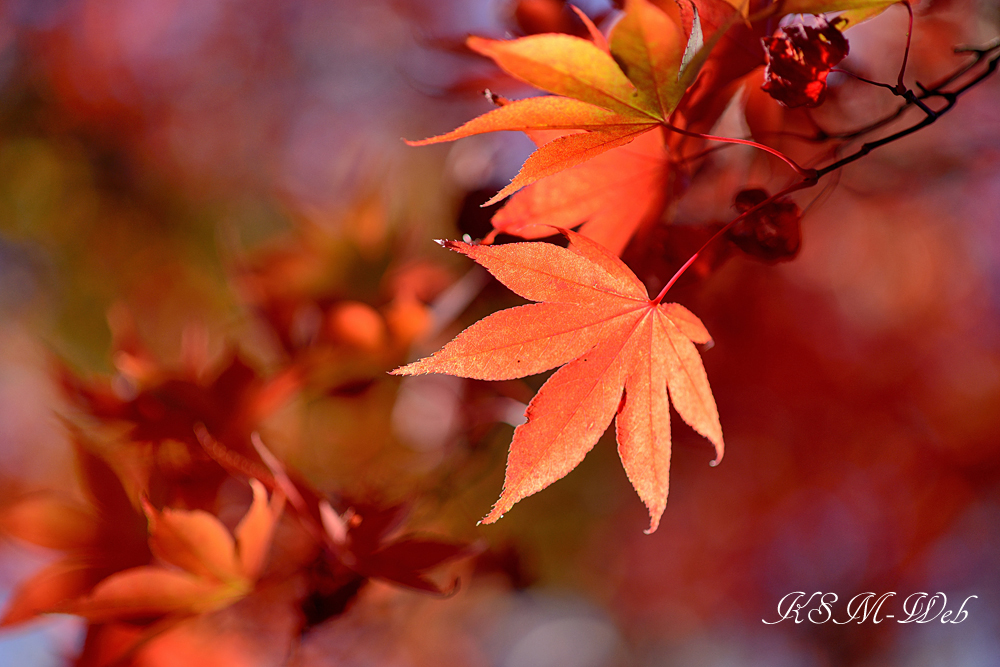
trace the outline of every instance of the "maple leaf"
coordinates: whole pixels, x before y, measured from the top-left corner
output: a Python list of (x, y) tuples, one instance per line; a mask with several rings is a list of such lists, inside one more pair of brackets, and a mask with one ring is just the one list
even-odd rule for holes
[(82, 489), (91, 501), (89, 505), (79, 504), (48, 493), (32, 494), (5, 508), (0, 514), (0, 528), (3, 532), (33, 544), (66, 552), (65, 556), (46, 566), (18, 586), (6, 603), (0, 626), (12, 625), (29, 620), (40, 614), (59, 611), (69, 602), (87, 593), (101, 580), (120, 571), (148, 563), (151, 558), (142, 517), (134, 508), (116, 474), (104, 460), (90, 451), (90, 444), (79, 431), (72, 429), (71, 435), (81, 474)]
[[(533, 184), (514, 194), (491, 220), (494, 230), (484, 241), (489, 242), (500, 232), (531, 240), (551, 235), (553, 227), (578, 228), (580, 233), (600, 243), (619, 256), (638, 228), (661, 214), (667, 199), (665, 184), (670, 176), (670, 160), (660, 132), (649, 132), (628, 145), (614, 149), (592, 160)], [(539, 143), (544, 140), (532, 131), (529, 135)]]
[(418, 146), (449, 141), (481, 133), (506, 130), (584, 130), (561, 136), (541, 145), (526, 161), (516, 177), (484, 205), (490, 205), (532, 183), (585, 162), (605, 152), (627, 144), (666, 121), (691, 81), (680, 76), (686, 41), (676, 10), (669, 14), (646, 0), (628, 0), (624, 17), (615, 26), (607, 46), (566, 34), (541, 34), (508, 41), (470, 37), (466, 44), (474, 51), (493, 59), (500, 68), (515, 78), (555, 95), (511, 101), (445, 134), (408, 144)]
[[(158, 504), (208, 508), (213, 506), (219, 486), (226, 477), (221, 467), (212, 464), (195, 437), (195, 426), (204, 424), (225, 447), (251, 457), (255, 456), (249, 445), (249, 435), (258, 422), (288, 400), (301, 385), (299, 369), (289, 368), (270, 378), (263, 378), (235, 354), (225, 367), (208, 377), (194, 375), (191, 371), (173, 372), (155, 366), (147, 378), (122, 396), (113, 382), (87, 381), (79, 378), (61, 363), (56, 362), (57, 378), (67, 399), (93, 417), (109, 425), (119, 422), (131, 424), (123, 450), (145, 471), (141, 484)], [(116, 354), (116, 361), (126, 355)], [(153, 452), (150, 457), (145, 443)]]
[(780, 15), (797, 14), (812, 14), (816, 15), (834, 12), (842, 12), (837, 18), (846, 21), (849, 27), (874, 17), (900, 0), (787, 0), (780, 5)]
[(319, 506), (322, 524), (336, 550), (343, 565), (364, 578), (378, 578), (417, 590), (441, 594), (446, 590), (426, 577), (425, 572), (449, 561), (473, 555), (478, 550), (468, 545), (444, 541), (435, 538), (411, 534), (390, 538), (406, 517), (409, 508), (405, 505), (384, 507), (368, 504), (354, 504), (342, 514), (338, 514), (328, 502), (322, 501)]
[(247, 595), (263, 569), (276, 523), (284, 507), (284, 496), (277, 492), (269, 502), (265, 488), (256, 480), (250, 480), (254, 500), (235, 531), (235, 538), (216, 517), (201, 510), (192, 511), (169, 509), (158, 511), (147, 502), (142, 503), (149, 522), (149, 542), (152, 553), (167, 566), (147, 565), (121, 571), (100, 582), (89, 595), (69, 604), (62, 610), (85, 617), (94, 622), (104, 622), (115, 619), (152, 618), (171, 613), (194, 614), (222, 608)]
[[(448, 561), (474, 555), (478, 550), (470, 546), (412, 534), (393, 539), (391, 535), (405, 519), (408, 509), (404, 504), (387, 507), (368, 503), (347, 503), (347, 509), (339, 514), (326, 498), (296, 471), (287, 467), (267, 449), (262, 440), (255, 433), (252, 442), (266, 468), (265, 484), (284, 497), (301, 521), (299, 525), (312, 540), (326, 547), (303, 558), (295, 554), (293, 570), (304, 569), (308, 570), (309, 590), (302, 602), (307, 624), (311, 626), (341, 612), (369, 578), (377, 578), (425, 592), (443, 594), (446, 590), (426, 576), (426, 572)], [(229, 451), (219, 461), (234, 466), (233, 473), (252, 467), (252, 461), (239, 462), (239, 455)], [(218, 445), (203, 427), (198, 436), (208, 451), (215, 451)]]
[(716, 463), (722, 458), (724, 444), (717, 408), (695, 343), (707, 343), (711, 338), (701, 321), (683, 306), (649, 298), (642, 283), (618, 257), (597, 243), (575, 232), (559, 229), (571, 240), (568, 249), (545, 243), (519, 243), (494, 247), (449, 241), (443, 244), (476, 260), (515, 293), (536, 303), (497, 312), (468, 328), (434, 355), (393, 371), (397, 375), (440, 373), (491, 380), (519, 378), (563, 365), (543, 386), (526, 409), (527, 422), (516, 428), (509, 452), (503, 494), (482, 523), (493, 523), (517, 502), (561, 478), (578, 465), (616, 416), (618, 450), (627, 475), (651, 515), (650, 532), (656, 530), (668, 496), (670, 451), (669, 398), (682, 419), (716, 446)]

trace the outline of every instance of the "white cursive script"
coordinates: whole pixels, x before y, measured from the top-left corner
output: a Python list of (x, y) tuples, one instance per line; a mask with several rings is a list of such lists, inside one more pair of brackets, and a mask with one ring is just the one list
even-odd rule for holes
[(965, 608), (970, 599), (979, 599), (976, 595), (967, 596), (955, 612), (947, 609), (948, 597), (942, 592), (931, 594), (923, 592), (914, 593), (906, 597), (902, 605), (902, 616), (897, 618), (892, 612), (890, 599), (896, 596), (895, 592), (878, 594), (871, 592), (857, 594), (848, 600), (842, 615), (836, 613), (833, 606), (839, 601), (837, 594), (830, 592), (815, 592), (811, 594), (801, 591), (795, 591), (787, 594), (780, 599), (777, 606), (778, 619), (769, 621), (762, 618), (762, 623), (770, 625), (790, 620), (797, 624), (805, 622), (821, 624), (831, 621), (836, 624), (861, 623), (870, 622), (878, 624), (890, 619), (900, 623), (928, 623), (936, 620), (942, 623), (959, 624), (969, 616)]

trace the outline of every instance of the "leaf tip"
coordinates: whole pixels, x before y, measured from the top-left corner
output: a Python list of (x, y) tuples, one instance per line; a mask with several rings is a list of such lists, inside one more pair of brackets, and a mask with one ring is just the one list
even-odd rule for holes
[(489, 55), (489, 45), (496, 40), (493, 40), (476, 36), (469, 36), (466, 40), (466, 46), (473, 51), (482, 55)]
[(463, 246), (471, 245), (461, 241), (456, 241), (448, 239), (434, 239), (434, 242), (441, 246), (441, 247), (459, 252), (463, 252)]
[(715, 437), (710, 438), (711, 441), (715, 448), (716, 454), (715, 458), (710, 463), (710, 467), (716, 467), (722, 462), (725, 450), (724, 442), (721, 430), (721, 426), (718, 426), (718, 431)]
[(451, 140), (442, 138), (448, 135), (438, 135), (419, 140), (410, 140), (402, 137), (403, 142), (408, 146), (413, 147), (418, 147), (430, 145)]
[(574, 12), (583, 23), (587, 29), (593, 43), (604, 52), (611, 56), (610, 47), (604, 34), (599, 30), (590, 17), (574, 4), (569, 4), (570, 9)]
[(511, 188), (512, 183), (501, 190), (490, 199), (481, 205), (480, 208), (485, 208), (494, 205), (498, 203), (518, 189), (520, 187)]
[(645, 535), (650, 535), (657, 531), (661, 519), (666, 507), (667, 499), (665, 494), (661, 500), (655, 501), (651, 503), (646, 503), (650, 518), (650, 524), (648, 528), (643, 531)]
[(514, 503), (503, 503), (504, 499), (502, 496), (487, 515), (477, 523), (477, 526), (492, 524), (503, 518), (505, 512), (510, 509), (510, 507)]

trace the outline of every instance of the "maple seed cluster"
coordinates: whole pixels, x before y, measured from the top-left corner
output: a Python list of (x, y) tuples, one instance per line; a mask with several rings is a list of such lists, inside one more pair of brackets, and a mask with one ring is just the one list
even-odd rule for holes
[(796, 257), (801, 246), (801, 211), (798, 205), (786, 197), (780, 198), (769, 202), (770, 196), (766, 190), (759, 188), (751, 188), (740, 191), (735, 197), (734, 206), (742, 214), (746, 214), (729, 229), (727, 235), (741, 250), (766, 262), (788, 261)]
[(829, 22), (823, 16), (816, 16), (814, 25), (792, 24), (781, 29), (781, 34), (763, 38), (767, 61), (763, 90), (787, 107), (816, 107), (824, 100), (827, 88), (826, 80), (831, 69), (841, 62), (848, 54), (850, 45), (837, 26), (846, 22), (839, 17)]

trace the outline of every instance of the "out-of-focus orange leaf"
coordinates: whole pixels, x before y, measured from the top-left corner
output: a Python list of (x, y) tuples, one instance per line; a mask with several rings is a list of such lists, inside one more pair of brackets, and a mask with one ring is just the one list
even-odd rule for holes
[(110, 622), (90, 625), (85, 639), (83, 648), (75, 663), (75, 667), (107, 667), (117, 664), (121, 664), (126, 656), (147, 636), (148, 629), (141, 625), (128, 622)]
[(109, 577), (96, 586), (91, 594), (67, 606), (63, 611), (82, 616), (93, 622), (99, 623), (112, 620), (153, 618), (174, 613), (196, 613), (209, 610), (223, 605), (231, 600), (217, 582), (207, 580), (187, 572), (166, 569), (155, 566), (143, 566), (118, 573)]
[(169, 440), (194, 443), (193, 426), (203, 422), (219, 438), (234, 446), (246, 439), (267, 410), (272, 410), (298, 390), (293, 371), (291, 377), (279, 374), (271, 378), (263, 378), (238, 355), (232, 354), (226, 363), (216, 370), (193, 376), (187, 371), (172, 371), (160, 368), (152, 376), (154, 381), (134, 388), (134, 396), (127, 399), (104, 383), (83, 381), (61, 365), (57, 370), (66, 398), (101, 420), (131, 422), (133, 427), (129, 435), (133, 441), (157, 442)]
[(650, 300), (642, 283), (614, 254), (595, 242), (573, 232), (562, 230), (571, 242), (568, 249), (545, 243), (478, 246), (448, 241), (445, 245), (474, 259), (520, 296), (539, 303), (500, 311), (471, 326), (436, 354), (392, 372), (400, 374), (444, 373), (481, 379), (512, 379), (563, 365), (542, 387), (526, 409), (527, 422), (516, 429), (511, 445), (503, 493), (483, 523), (495, 522), (519, 500), (542, 489), (571, 471), (594, 445), (617, 413), (618, 450), (629, 478), (651, 514), (650, 532), (655, 531), (667, 501), (670, 452), (668, 386), (674, 407), (684, 420), (714, 444), (719, 462), (723, 454), (723, 438), (717, 410), (695, 342), (706, 343), (711, 338), (699, 319), (681, 305)]
[(200, 510), (189, 511), (168, 509), (159, 512), (146, 501), (143, 505), (149, 521), (150, 546), (155, 556), (176, 569), (153, 565), (134, 568), (115, 574), (98, 584), (90, 595), (68, 604), (64, 610), (98, 622), (116, 619), (153, 618), (167, 614), (197, 614), (223, 607), (249, 594), (260, 573), (270, 547), (275, 525), (284, 501), (278, 499), (273, 507), (269, 506), (266, 492), (259, 482), (253, 481), (253, 503), (238, 526), (236, 540), (216, 517)]
[[(38, 516), (38, 523), (31, 526), (23, 525), (24, 513), (14, 522), (12, 534), (18, 534), (34, 543), (66, 551), (65, 557), (44, 568), (18, 587), (8, 602), (0, 625), (9, 625), (29, 620), (39, 614), (62, 611), (67, 603), (89, 592), (97, 582), (116, 572), (148, 563), (151, 558), (143, 519), (131, 503), (116, 474), (105, 461), (90, 450), (90, 444), (78, 430), (70, 429), (81, 473), (84, 492), (93, 502), (93, 511), (57, 500), (28, 499), (29, 515)], [(65, 518), (52, 516), (50, 512), (67, 510)], [(79, 521), (80, 526), (72, 525), (66, 520)]]
[[(149, 667), (174, 667), (181, 665), (188, 667), (258, 667), (288, 664), (293, 642), (301, 625), (301, 616), (294, 605), (298, 586), (291, 584), (271, 586), (224, 608), (171, 623), (166, 622), (154, 632), (148, 632), (148, 639), (140, 643), (132, 642), (133, 663)], [(96, 664), (91, 667), (110, 667), (110, 662)], [(122, 624), (109, 624), (112, 628)]]
[(429, 329), (432, 320), (431, 315), (426, 305), (410, 294), (403, 294), (396, 297), (388, 306), (385, 311), (385, 319), (390, 332), (397, 340), (408, 344), (422, 336)]
[(386, 337), (385, 323), (381, 315), (370, 306), (361, 302), (351, 301), (343, 301), (334, 306), (327, 315), (327, 326), (333, 338), (341, 340), (355, 347), (370, 351), (378, 351), (384, 346)]
[(242, 572), (236, 556), (234, 538), (215, 516), (199, 510), (191, 511), (164, 509), (161, 513), (146, 502), (144, 506), (149, 522), (150, 546), (155, 556), (200, 577), (222, 581), (229, 581), (240, 578)]
[(39, 546), (65, 551), (84, 548), (93, 543), (97, 533), (97, 520), (92, 510), (78, 504), (69, 502), (48, 493), (36, 493), (20, 500), (0, 512), (0, 531)]
[[(124, 395), (109, 383), (83, 381), (63, 366), (58, 368), (59, 378), (65, 395), (87, 413), (107, 423), (123, 422), (132, 425), (128, 433), (130, 456), (142, 470), (138, 482), (158, 504), (208, 508), (212, 507), (218, 487), (225, 477), (224, 471), (213, 463), (195, 437), (195, 427), (202, 423), (225, 447), (255, 461), (256, 456), (249, 444), (250, 434), (262, 419), (289, 400), (301, 387), (300, 371), (293, 366), (265, 379), (235, 354), (221, 371), (192, 377), (191, 372), (158, 370), (151, 385), (135, 387)], [(150, 446), (153, 456), (140, 450)]]
[(60, 560), (43, 568), (28, 579), (18, 585), (7, 604), (0, 622), (0, 627), (12, 625), (33, 619), (40, 614), (57, 611), (65, 602), (87, 593), (100, 578), (92, 564), (80, 559), (71, 558)]
[(266, 488), (258, 481), (251, 478), (250, 482), (253, 493), (253, 500), (250, 508), (235, 530), (237, 554), (242, 572), (251, 579), (257, 579), (264, 567), (277, 522), (284, 508), (285, 496), (279, 489), (268, 503)]

